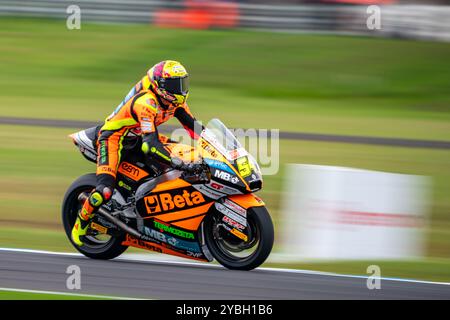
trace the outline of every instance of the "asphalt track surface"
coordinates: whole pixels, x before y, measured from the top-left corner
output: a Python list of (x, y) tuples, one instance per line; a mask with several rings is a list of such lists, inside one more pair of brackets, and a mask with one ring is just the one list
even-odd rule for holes
[[(352, 143), (374, 145), (378, 145), (398, 147), (419, 148), (442, 149), (450, 149), (450, 142), (446, 141), (430, 140), (417, 140), (411, 139), (389, 138), (378, 137), (356, 136), (319, 134), (296, 132), (285, 132), (281, 131), (279, 134), (279, 139), (314, 141), (329, 142)], [(24, 125), (65, 128), (87, 128), (95, 126), (99, 124), (98, 122), (71, 120), (42, 119), (30, 118), (0, 117), (0, 124), (11, 125)], [(162, 127), (161, 131), (165, 133), (170, 132), (177, 127), (166, 125)]]
[(75, 293), (66, 287), (66, 282), (69, 276), (66, 272), (68, 266), (75, 265), (79, 266), (81, 271), (81, 290), (76, 290), (76, 294), (91, 294), (137, 298), (175, 300), (246, 300), (251, 299), (266, 300), (329, 299), (450, 299), (450, 284), (408, 281), (395, 279), (382, 279), (380, 290), (368, 290), (367, 279), (363, 277), (342, 276), (304, 271), (293, 271), (261, 268), (251, 271), (231, 271), (219, 266), (204, 264), (156, 261), (133, 261), (118, 258), (110, 261), (92, 260), (77, 254), (52, 253), (1, 249), (0, 254), (0, 287), (22, 289), (65, 292)]

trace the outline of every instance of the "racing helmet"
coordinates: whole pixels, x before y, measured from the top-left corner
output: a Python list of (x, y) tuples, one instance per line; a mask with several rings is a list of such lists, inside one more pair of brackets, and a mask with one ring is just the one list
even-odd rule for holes
[(179, 61), (166, 60), (158, 63), (148, 70), (147, 74), (151, 87), (158, 96), (175, 105), (180, 105), (185, 103), (188, 97), (189, 89), (188, 74), (184, 66)]

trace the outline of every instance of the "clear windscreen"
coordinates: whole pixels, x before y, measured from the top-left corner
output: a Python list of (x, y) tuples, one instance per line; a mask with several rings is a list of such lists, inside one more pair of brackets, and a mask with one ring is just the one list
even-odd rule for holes
[(218, 119), (212, 119), (208, 124), (204, 133), (202, 136), (211, 143), (217, 147), (218, 145), (221, 150), (226, 151), (225, 157), (232, 151), (243, 148), (240, 143), (229, 129)]
[[(208, 145), (202, 142), (205, 141), (214, 147), (213, 152), (218, 152), (222, 154), (239, 173), (241, 178), (248, 182), (249, 186), (252, 191), (260, 189), (262, 184), (262, 175), (258, 164), (254, 157), (249, 154), (237, 139), (233, 133), (218, 119), (212, 119), (205, 128), (201, 135), (202, 139), (199, 139), (200, 148), (208, 151)], [(211, 150), (208, 153), (213, 154)]]

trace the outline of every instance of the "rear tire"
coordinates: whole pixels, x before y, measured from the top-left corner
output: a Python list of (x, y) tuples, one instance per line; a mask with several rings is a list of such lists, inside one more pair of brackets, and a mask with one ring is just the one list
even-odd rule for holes
[(79, 247), (73, 242), (71, 236), (71, 232), (78, 213), (81, 207), (81, 203), (77, 200), (79, 195), (84, 192), (90, 192), (96, 185), (96, 175), (93, 173), (81, 176), (73, 182), (65, 194), (62, 206), (62, 221), (67, 236), (74, 247), (77, 250), (84, 255), (90, 258), (95, 259), (107, 260), (112, 259), (122, 254), (128, 247), (121, 245), (125, 238), (125, 232), (119, 236), (111, 237), (108, 241), (103, 243), (101, 242), (95, 243), (97, 242), (86, 239), (84, 246)]
[[(221, 221), (217, 219), (217, 215), (213, 213), (209, 215), (205, 221), (204, 230), (206, 243), (212, 255), (217, 261), (228, 269), (237, 270), (251, 270), (261, 265), (268, 257), (272, 249), (274, 241), (274, 227), (270, 215), (265, 207), (254, 207), (247, 210), (247, 235), (250, 237), (246, 243), (240, 241), (236, 238), (231, 240), (237, 240), (230, 244), (227, 240), (221, 239), (217, 235)], [(245, 246), (248, 242), (251, 249), (251, 242), (256, 248), (249, 256), (241, 257), (233, 254), (239, 254), (239, 247)], [(226, 233), (223, 237), (227, 237)]]

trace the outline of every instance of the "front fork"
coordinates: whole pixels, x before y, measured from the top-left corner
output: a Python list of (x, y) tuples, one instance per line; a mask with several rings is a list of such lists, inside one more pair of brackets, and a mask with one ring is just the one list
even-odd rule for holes
[(215, 219), (213, 234), (216, 239), (230, 242), (242, 249), (245, 249), (252, 246), (255, 235), (255, 229), (248, 225), (247, 217), (248, 211), (251, 207), (264, 206), (264, 202), (258, 197), (253, 194), (244, 194), (242, 195), (232, 195), (217, 201), (214, 206), (216, 213), (213, 219)]

